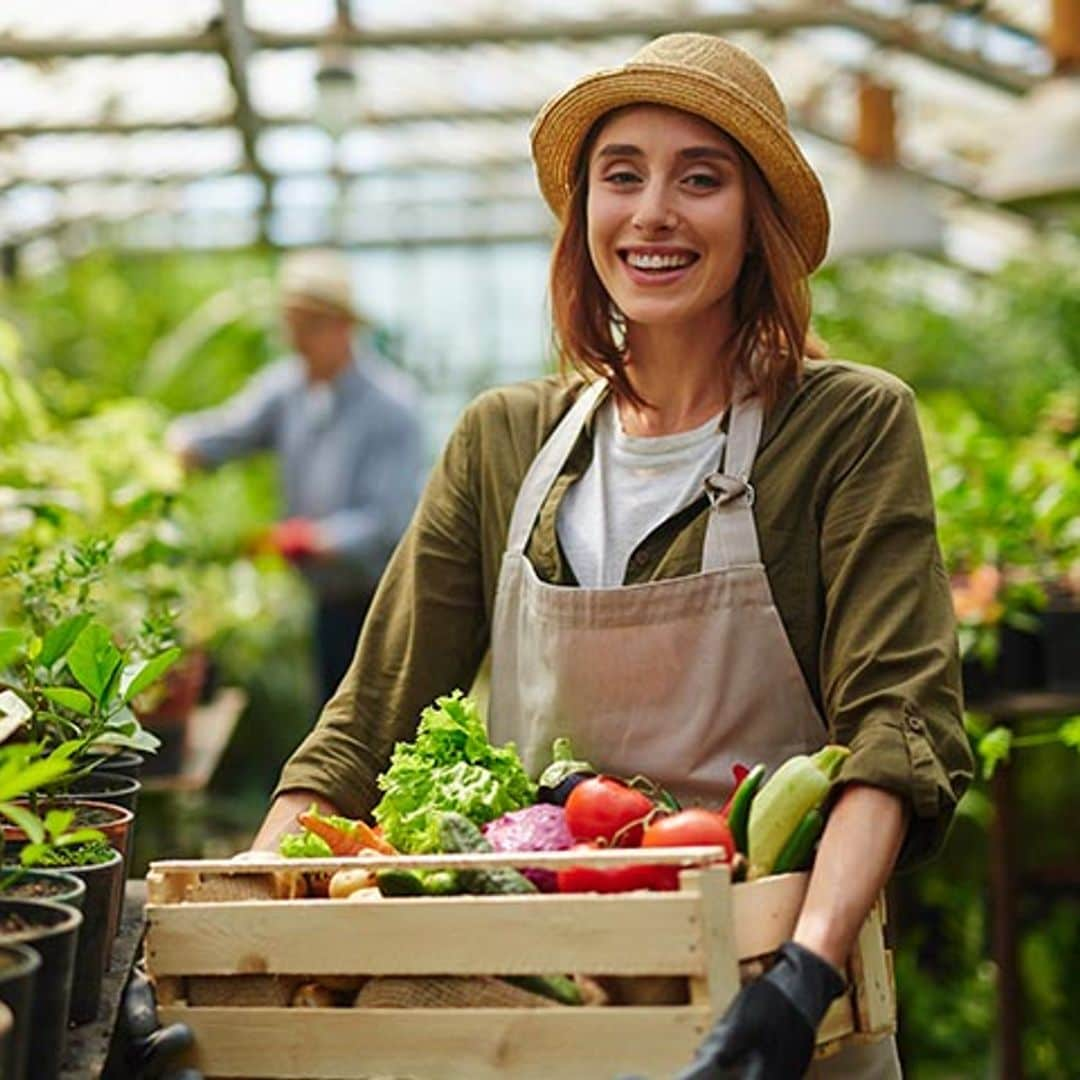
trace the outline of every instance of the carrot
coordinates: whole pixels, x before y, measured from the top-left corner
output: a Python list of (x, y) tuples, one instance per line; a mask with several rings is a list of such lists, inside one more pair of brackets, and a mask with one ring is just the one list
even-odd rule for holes
[(309, 811), (300, 813), (297, 818), (298, 822), (312, 833), (324, 840), (335, 856), (353, 856), (366, 849), (371, 849), (383, 854), (397, 854), (396, 850), (387, 842), (375, 834), (371, 828), (361, 821), (350, 822), (347, 828), (339, 826), (325, 817)]

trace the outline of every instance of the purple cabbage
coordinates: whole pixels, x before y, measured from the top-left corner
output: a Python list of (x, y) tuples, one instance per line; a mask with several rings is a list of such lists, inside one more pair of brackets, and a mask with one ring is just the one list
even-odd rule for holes
[[(538, 804), (522, 809), (508, 812), (483, 826), (483, 833), (494, 850), (500, 852), (555, 851), (567, 850), (573, 846), (575, 841), (566, 823), (564, 807), (548, 804)], [(541, 892), (555, 892), (557, 888), (555, 871), (538, 868), (525, 868), (521, 871)]]

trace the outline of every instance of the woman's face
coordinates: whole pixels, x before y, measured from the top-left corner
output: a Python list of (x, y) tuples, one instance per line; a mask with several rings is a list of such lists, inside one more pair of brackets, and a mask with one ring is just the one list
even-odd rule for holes
[(595, 270), (613, 302), (630, 322), (650, 325), (675, 324), (727, 313), (746, 252), (748, 225), (744, 172), (733, 141), (709, 122), (672, 108), (642, 104), (618, 111), (601, 129), (590, 153), (586, 209), (588, 247)]

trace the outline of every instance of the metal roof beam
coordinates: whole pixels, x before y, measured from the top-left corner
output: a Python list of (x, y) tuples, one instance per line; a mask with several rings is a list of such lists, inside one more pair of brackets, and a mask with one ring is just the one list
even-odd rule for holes
[[(1026, 72), (992, 62), (976, 51), (956, 48), (937, 36), (917, 30), (908, 18), (880, 16), (842, 2), (824, 8), (762, 9), (745, 13), (592, 20), (549, 20), (534, 24), (497, 24), (381, 29), (338, 25), (334, 31), (335, 40), (356, 49), (416, 48), (420, 49), (459, 48), (485, 44), (531, 44), (556, 41), (589, 42), (624, 37), (651, 37), (664, 33), (691, 30), (722, 34), (751, 29), (775, 35), (795, 30), (838, 26), (854, 30), (883, 46), (900, 49), (1012, 93), (1024, 93), (1037, 79)], [(0, 58), (35, 60), (105, 55), (124, 56), (150, 53), (220, 52), (219, 36), (211, 30), (184, 39), (173, 34), (167, 37), (74, 41), (0, 39)], [(326, 40), (327, 32), (285, 33), (249, 30), (252, 48), (273, 50), (312, 49)], [(1024, 34), (1019, 28), (1009, 27), (1010, 32)]]
[(235, 97), (234, 120), (240, 134), (246, 166), (258, 179), (262, 187), (262, 197), (259, 215), (259, 232), (261, 238), (266, 239), (272, 196), (272, 176), (260, 161), (257, 145), (260, 127), (260, 119), (253, 105), (248, 78), (248, 66), (253, 49), (251, 35), (245, 21), (244, 0), (222, 0), (223, 33), (220, 38), (222, 55), (226, 65)]

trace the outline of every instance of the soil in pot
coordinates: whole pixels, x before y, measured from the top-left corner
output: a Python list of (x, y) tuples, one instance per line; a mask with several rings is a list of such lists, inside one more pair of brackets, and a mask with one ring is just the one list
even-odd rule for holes
[(6, 865), (0, 868), (0, 897), (12, 899), (43, 899), (70, 904), (81, 909), (86, 890), (85, 883), (78, 877), (55, 870), (28, 869), (18, 865)]
[(34, 990), (41, 963), (40, 955), (29, 945), (0, 944), (0, 1001), (12, 1012), (13, 1024), (0, 1057), (0, 1075), (11, 1080), (20, 1080), (27, 1075), (26, 1066), (29, 1046), (31, 1011), (34, 998)]
[[(72, 907), (47, 901), (0, 900), (0, 944), (28, 944), (41, 956), (41, 966), (36, 982), (30, 1016), (29, 1048), (26, 1075), (34, 1080), (54, 1080), (58, 1073), (65, 1040), (78, 931), (82, 921), (82, 914)], [(3, 929), (17, 923), (25, 924), (25, 930)]]

